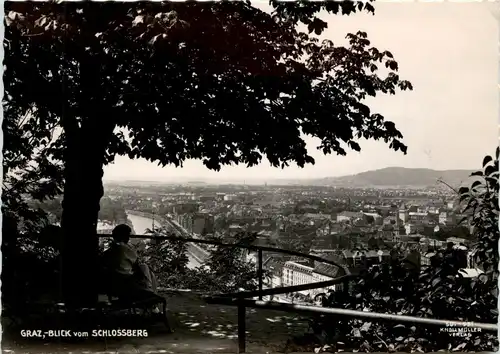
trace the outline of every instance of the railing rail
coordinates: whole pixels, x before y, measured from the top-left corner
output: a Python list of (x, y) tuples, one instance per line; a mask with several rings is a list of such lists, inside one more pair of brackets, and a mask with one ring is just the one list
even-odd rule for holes
[[(271, 247), (239, 243), (224, 243), (219, 241), (207, 240), (195, 238), (190, 238), (168, 235), (164, 236), (150, 235), (134, 235), (129, 238), (146, 239), (150, 239), (160, 241), (170, 240), (171, 241), (182, 241), (186, 243), (195, 243), (212, 245), (217, 246), (234, 248), (234, 247), (256, 251), (269, 252), (301, 257), (335, 266), (344, 270), (348, 275), (350, 272), (348, 268), (331, 260), (325, 259), (321, 257), (290, 250), (282, 249)], [(103, 234), (99, 234), (99, 238), (110, 238), (112, 235)]]
[(256, 308), (268, 309), (278, 311), (302, 313), (312, 315), (330, 315), (345, 316), (376, 321), (380, 321), (399, 322), (426, 325), (449, 327), (462, 327), (477, 328), (486, 331), (494, 332), (498, 331), (498, 325), (489, 323), (471, 322), (425, 318), (413, 316), (388, 314), (346, 309), (304, 305), (280, 303), (275, 302), (245, 299), (231, 299), (224, 297), (206, 297), (207, 303), (215, 304), (219, 304), (231, 306), (242, 306)]
[(406, 323), (446, 327), (465, 328), (473, 328), (491, 332), (498, 332), (498, 324), (472, 322), (454, 321), (424, 318), (412, 316), (398, 315), (369, 312), (336, 308), (328, 308), (316, 306), (310, 306), (280, 303), (276, 302), (244, 299), (233, 299), (225, 297), (206, 297), (206, 303), (230, 306), (236, 306), (238, 309), (238, 353), (245, 353), (246, 349), (246, 329), (245, 316), (246, 308), (256, 308), (287, 312), (300, 313), (307, 315), (317, 315), (342, 316), (352, 318), (366, 319), (369, 322), (378, 322), (383, 321), (387, 322)]
[[(238, 351), (243, 354), (246, 350), (246, 327), (245, 316), (247, 307), (316, 315), (344, 316), (375, 321), (387, 321), (420, 324), (424, 325), (466, 327), (476, 328), (487, 331), (498, 332), (497, 324), (432, 319), (409, 316), (387, 314), (326, 307), (287, 304), (269, 301), (262, 301), (263, 296), (285, 294), (293, 292), (327, 287), (342, 283), (346, 284), (351, 280), (359, 276), (351, 274), (347, 268), (332, 261), (317, 256), (304, 254), (299, 252), (269, 247), (237, 243), (228, 244), (222, 242), (175, 236), (141, 235), (134, 235), (130, 238), (147, 239), (153, 239), (159, 241), (169, 240), (212, 245), (224, 247), (233, 247), (256, 250), (258, 255), (257, 266), (257, 272), (259, 277), (258, 284), (259, 289), (255, 291), (221, 294), (203, 297), (207, 303), (238, 307)], [(263, 289), (263, 251), (278, 253), (301, 257), (333, 265), (344, 270), (345, 274), (332, 280), (286, 287)], [(99, 234), (98, 238), (108, 238), (112, 235)], [(259, 296), (259, 300), (247, 299)]]
[(248, 298), (259, 297), (259, 301), (264, 296), (286, 294), (299, 291), (310, 290), (321, 288), (326, 288), (335, 285), (343, 283), (359, 277), (358, 275), (351, 274), (339, 277), (334, 279), (326, 281), (303, 284), (285, 287), (272, 288), (268, 289), (244, 292), (221, 294), (214, 295), (209, 297), (216, 298)]
[[(259, 293), (254, 296), (259, 296), (259, 299), (262, 300), (263, 293), (263, 251), (282, 254), (301, 257), (307, 259), (332, 265), (340, 269), (342, 269), (345, 275), (351, 274), (348, 268), (331, 260), (325, 259), (321, 257), (294, 251), (264, 246), (259, 246), (241, 243), (224, 243), (219, 241), (199, 239), (197, 238), (189, 238), (170, 235), (156, 235), (134, 235), (130, 238), (141, 239), (146, 239), (158, 241), (181, 241), (185, 243), (205, 244), (223, 247), (238, 248), (253, 250), (257, 251), (257, 259), (258, 287)], [(98, 238), (108, 238), (112, 235), (98, 234)], [(302, 290), (308, 290), (308, 288)]]

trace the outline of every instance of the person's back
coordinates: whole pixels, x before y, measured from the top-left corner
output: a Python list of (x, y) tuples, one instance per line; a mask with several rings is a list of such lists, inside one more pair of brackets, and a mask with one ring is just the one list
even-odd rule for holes
[(127, 244), (123, 242), (114, 242), (108, 250), (104, 253), (105, 261), (106, 268), (111, 272), (116, 273), (123, 275), (134, 275), (134, 268), (138, 258), (136, 251), (132, 247)]

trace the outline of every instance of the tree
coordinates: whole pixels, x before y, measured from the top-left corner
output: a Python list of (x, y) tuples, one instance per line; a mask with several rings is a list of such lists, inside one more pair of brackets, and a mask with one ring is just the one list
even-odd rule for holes
[[(248, 250), (243, 248), (215, 246), (210, 252), (210, 255), (203, 267), (197, 269), (197, 288), (206, 292), (227, 293), (239, 291), (252, 291), (257, 289), (258, 281), (258, 275), (256, 265), (250, 261), (247, 261), (246, 257)], [(235, 234), (231, 243), (238, 245), (250, 245), (256, 240), (257, 234), (253, 233), (243, 232)], [(223, 236), (213, 236), (210, 240), (226, 243)], [(264, 279), (269, 276), (268, 272), (264, 271), (262, 275)]]
[(2, 205), (2, 214), (18, 223), (21, 232), (35, 232), (48, 223), (48, 216), (40, 206), (44, 202), (60, 195), (62, 191), (62, 163), (52, 151), (60, 147), (61, 142), (57, 137), (55, 126), (39, 127), (28, 112), (23, 113), (13, 109), (4, 111), (4, 117), (2, 126), (4, 139), (3, 154)]
[[(284, 4), (273, 0), (274, 14), (267, 14), (245, 2), (192, 3), (111, 3), (107, 2), (59, 3), (8, 3), (5, 9), (6, 21), (4, 66), (5, 117), (13, 127), (25, 114), (30, 117), (32, 130), (46, 136), (45, 126), (60, 126), (59, 145), (50, 155), (64, 162), (64, 192), (62, 226), (65, 235), (64, 260), (66, 298), (78, 304), (96, 300), (93, 286), (98, 242), (95, 236), (102, 186), (103, 166), (121, 155), (180, 166), (188, 159), (201, 159), (208, 169), (219, 170), (223, 165), (240, 164), (254, 166), (266, 157), (273, 166), (284, 167), (293, 162), (302, 167), (315, 161), (307, 152), (303, 134), (319, 138), (322, 152), (345, 155), (347, 147), (360, 152), (357, 139), (383, 139), (392, 149), (406, 152), (406, 147), (400, 140), (402, 136), (393, 123), (371, 110), (362, 101), (368, 96), (411, 89), (411, 84), (397, 76), (398, 66), (391, 53), (371, 47), (366, 33), (348, 34), (349, 47), (334, 46), (330, 40), (321, 42), (311, 33), (320, 34), (328, 25), (315, 16), (320, 11), (347, 14), (362, 10), (374, 12), (369, 2), (337, 2)], [(298, 23), (307, 25), (309, 34), (295, 29)], [(383, 75), (377, 70), (380, 65), (387, 67), (388, 75)]]
[(498, 227), (499, 217), (499, 206), (498, 202), (499, 184), (499, 162), (500, 148), (496, 148), (495, 157), (487, 155), (483, 161), (483, 170), (475, 172), (470, 176), (476, 179), (469, 187), (464, 187), (459, 190), (460, 196), (460, 201), (465, 204), (464, 213), (471, 215), (466, 217), (474, 229), (474, 234), (476, 241), (474, 245), (474, 257), (476, 262), (485, 272), (483, 278), (485, 285), (497, 299), (498, 295), (498, 266), (500, 259), (498, 245), (500, 236)]
[[(192, 284), (190, 281), (193, 276), (187, 267), (189, 260), (187, 254), (186, 243), (179, 240), (161, 240), (160, 238), (159, 242), (147, 243), (143, 250), (139, 251), (139, 256), (150, 266), (152, 271), (158, 278), (158, 285), (162, 287), (173, 288), (191, 288)], [(148, 230), (158, 237), (167, 236), (174, 236), (161, 227), (154, 230)]]

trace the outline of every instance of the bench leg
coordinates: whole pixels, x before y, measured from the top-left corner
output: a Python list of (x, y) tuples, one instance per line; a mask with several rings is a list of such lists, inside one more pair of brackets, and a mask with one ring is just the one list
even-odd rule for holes
[(240, 305), (238, 307), (238, 352), (239, 354), (247, 352), (246, 351), (246, 324), (245, 320), (246, 314), (246, 309), (244, 306)]
[(162, 318), (163, 322), (169, 333), (173, 333), (174, 332), (169, 321), (167, 311), (167, 302), (168, 301), (164, 300), (162, 302)]

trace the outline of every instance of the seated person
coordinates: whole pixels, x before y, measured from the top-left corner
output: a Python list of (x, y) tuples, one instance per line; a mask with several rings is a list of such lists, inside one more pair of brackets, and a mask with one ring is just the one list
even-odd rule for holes
[(128, 225), (122, 224), (115, 227), (112, 232), (113, 242), (109, 249), (104, 252), (103, 257), (103, 265), (107, 276), (106, 283), (112, 295), (120, 297), (135, 296), (147, 292), (156, 292), (156, 280), (153, 274), (147, 265), (140, 262), (136, 250), (128, 243), (132, 230)]

